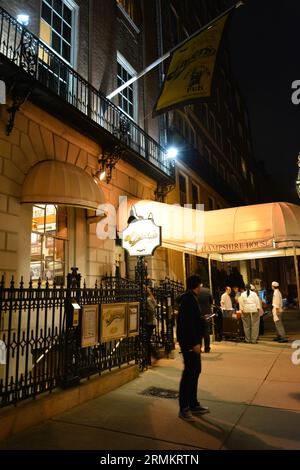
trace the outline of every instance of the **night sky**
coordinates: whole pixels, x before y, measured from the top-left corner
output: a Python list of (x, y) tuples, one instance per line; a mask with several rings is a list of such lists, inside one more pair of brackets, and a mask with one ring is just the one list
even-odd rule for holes
[(300, 80), (300, 0), (247, 0), (244, 6), (235, 11), (229, 31), (229, 42), (233, 72), (248, 107), (250, 115), (255, 160), (263, 160), (268, 171), (281, 191), (283, 200), (299, 203), (295, 188), (295, 181), (297, 177), (297, 156), (300, 149), (300, 104), (296, 107), (291, 100), (292, 91), (291, 85), (294, 80)]

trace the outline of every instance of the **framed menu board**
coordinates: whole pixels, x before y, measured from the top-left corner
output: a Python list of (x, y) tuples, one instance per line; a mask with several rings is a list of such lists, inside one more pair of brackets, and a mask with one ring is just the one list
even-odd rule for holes
[(81, 347), (83, 348), (93, 346), (98, 344), (98, 332), (99, 310), (99, 305), (93, 304), (95, 305), (86, 305), (82, 307), (82, 311), (81, 334)]
[(114, 303), (110, 304), (101, 304), (100, 337), (100, 341), (101, 343), (110, 341), (126, 337), (127, 331), (127, 326), (126, 303)]
[(139, 318), (140, 306), (139, 302), (129, 302), (127, 305), (127, 336), (135, 336), (139, 334)]

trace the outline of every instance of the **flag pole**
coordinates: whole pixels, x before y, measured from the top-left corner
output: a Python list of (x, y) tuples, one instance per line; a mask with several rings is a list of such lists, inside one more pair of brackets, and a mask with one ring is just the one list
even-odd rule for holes
[(203, 31), (210, 28), (213, 24), (228, 14), (233, 10), (238, 8), (243, 5), (244, 5), (244, 1), (241, 0), (231, 7), (229, 8), (211, 21), (184, 40), (175, 46), (169, 51), (149, 65), (143, 70), (134, 76), (129, 80), (116, 89), (105, 97), (110, 100), (124, 89), (136, 81), (140, 78), (145, 75), (154, 68), (168, 58), (169, 58), (172, 53)]

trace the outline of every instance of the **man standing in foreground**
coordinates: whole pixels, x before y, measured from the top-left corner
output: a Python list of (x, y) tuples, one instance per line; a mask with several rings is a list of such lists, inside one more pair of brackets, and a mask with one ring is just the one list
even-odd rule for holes
[(273, 318), (277, 332), (277, 337), (273, 339), (275, 340), (273, 341), (278, 341), (280, 343), (287, 343), (286, 335), (284, 327), (282, 321), (283, 306), (282, 295), (279, 289), (279, 283), (273, 280), (272, 285), (273, 293), (272, 308)]
[(180, 384), (179, 397), (179, 404), (180, 408), (179, 417), (190, 422), (194, 422), (193, 414), (197, 415), (201, 415), (209, 412), (208, 408), (201, 406), (197, 398), (198, 379), (201, 372), (201, 340), (205, 333), (205, 321), (200, 309), (197, 296), (199, 295), (201, 288), (201, 281), (199, 275), (193, 275), (187, 279), (187, 291), (181, 296), (177, 324), (177, 337), (183, 356), (184, 364), (184, 368)]

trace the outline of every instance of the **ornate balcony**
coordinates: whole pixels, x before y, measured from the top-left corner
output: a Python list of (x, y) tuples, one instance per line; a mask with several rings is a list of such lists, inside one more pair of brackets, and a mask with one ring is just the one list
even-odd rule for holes
[(2, 77), (10, 88), (14, 103), (10, 110), (11, 116), (8, 126), (8, 134), (13, 126), (13, 116), (25, 97), (86, 135), (96, 140), (109, 148), (118, 147), (122, 144), (122, 158), (154, 179), (161, 185), (170, 185), (174, 182), (175, 176), (174, 162), (167, 159), (165, 150), (141, 128), (115, 105), (105, 97), (35, 36), (0, 7), (0, 63)]

